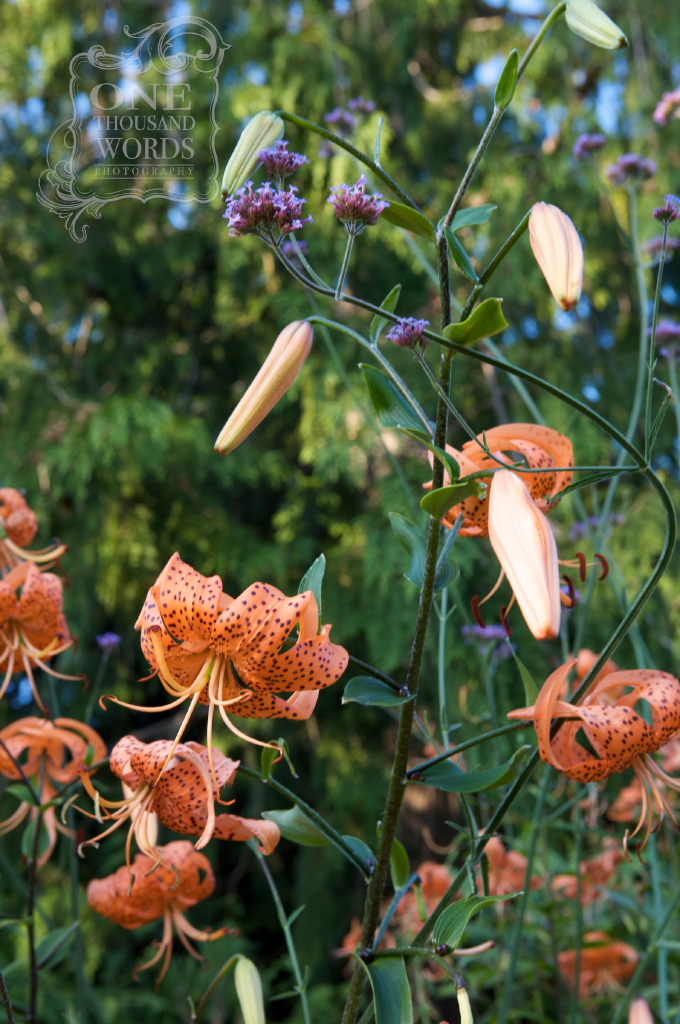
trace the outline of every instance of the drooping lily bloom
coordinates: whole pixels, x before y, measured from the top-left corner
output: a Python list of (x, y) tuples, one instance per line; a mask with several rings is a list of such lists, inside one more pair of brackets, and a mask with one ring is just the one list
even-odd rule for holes
[[(527, 858), (517, 851), (507, 850), (500, 838), (494, 836), (489, 839), (484, 848), (489, 864), (488, 880), (489, 884), (489, 895), (508, 895), (521, 892), (524, 887), (527, 864)], [(531, 876), (530, 883), (530, 888), (535, 889), (543, 885), (543, 879), (538, 876)], [(505, 904), (499, 902), (497, 909), (501, 912)]]
[(0, 671), (6, 673), (0, 689), (0, 698), (4, 695), (13, 673), (24, 670), (30, 682), (34, 698), (42, 710), (47, 712), (37, 689), (32, 670), (38, 666), (57, 678), (74, 678), (58, 673), (46, 664), (50, 659), (70, 647), (73, 642), (62, 609), (62, 582), (55, 574), (40, 571), (33, 563), (25, 561), (15, 566), (0, 582)]
[(163, 934), (156, 953), (149, 961), (135, 968), (132, 975), (136, 979), (139, 972), (151, 967), (163, 957), (163, 964), (155, 986), (160, 984), (168, 968), (172, 953), (173, 926), (186, 950), (198, 960), (203, 960), (188, 940), (215, 941), (230, 931), (226, 926), (215, 931), (200, 931), (191, 925), (185, 916), (185, 910), (211, 895), (215, 886), (215, 878), (209, 860), (186, 841), (177, 841), (160, 848), (162, 855), (160, 860), (142, 853), (136, 854), (132, 874), (126, 865), (105, 878), (92, 880), (88, 885), (87, 896), (90, 906), (99, 914), (127, 929), (135, 929), (163, 917)]
[(571, 310), (577, 303), (581, 295), (584, 265), (582, 245), (577, 231), (569, 216), (556, 206), (542, 202), (533, 205), (529, 220), (529, 233), (532, 250), (555, 300), (564, 311)]
[[(330, 623), (319, 628), (317, 603), (311, 590), (289, 598), (270, 585), (255, 582), (235, 600), (224, 594), (219, 576), (207, 578), (182, 561), (175, 552), (150, 590), (135, 627), (141, 631), (141, 647), (152, 669), (174, 701), (159, 708), (127, 704), (114, 697), (108, 698), (134, 710), (159, 712), (169, 710), (187, 701), (191, 703), (175, 742), (179, 741), (197, 701), (209, 705), (207, 749), (211, 751), (213, 718), (216, 707), (227, 726), (242, 738), (249, 739), (232, 724), (225, 710), (241, 717), (307, 719), (312, 715), (320, 690), (335, 683), (348, 665), (348, 652), (329, 641)], [(296, 643), (284, 650), (280, 649), (295, 628), (300, 627)], [(283, 691), (293, 694), (285, 699), (276, 695)], [(261, 746), (273, 745), (251, 740)]]
[[(628, 944), (620, 941), (613, 941), (604, 932), (594, 931), (584, 934), (584, 943), (580, 951), (580, 967), (578, 993), (579, 999), (613, 990), (620, 991), (621, 983), (631, 977), (635, 969), (639, 956), (638, 952)], [(557, 959), (558, 970), (567, 985), (573, 989), (575, 982), (577, 950), (568, 950), (558, 953)]]
[[(653, 826), (655, 810), (663, 817), (665, 810), (675, 822), (672, 809), (660, 786), (659, 781), (672, 788), (680, 791), (680, 781), (667, 775), (651, 756), (680, 731), (680, 682), (669, 674), (654, 670), (634, 670), (611, 673), (592, 685), (578, 705), (559, 700), (559, 694), (575, 662), (571, 660), (552, 673), (541, 689), (534, 706), (509, 712), (508, 718), (533, 721), (541, 758), (568, 777), (583, 782), (599, 781), (631, 766), (642, 785), (642, 813), (631, 838), (646, 824), (643, 848)], [(645, 701), (651, 710), (652, 726), (633, 709), (637, 701)], [(591, 754), (576, 740), (581, 729), (596, 755)], [(551, 720), (571, 719), (564, 723), (551, 739)], [(613, 698), (612, 693), (622, 686), (627, 692)]]
[[(58, 718), (53, 721), (26, 716), (0, 730), (0, 774), (14, 781), (30, 779), (43, 805), (55, 796), (58, 787), (71, 782), (78, 777), (79, 769), (91, 748), (91, 762), (96, 763), (106, 756), (106, 745), (96, 731), (83, 723), (69, 718)], [(56, 820), (54, 807), (48, 807), (42, 815), (49, 841), (47, 849), (43, 851), (37, 862), (40, 867), (50, 858), (55, 845), (58, 831), (68, 835), (73, 833)], [(32, 819), (37, 816), (37, 808), (22, 800), (16, 811), (0, 825), (0, 835), (4, 835), (19, 825), (30, 811)]]
[(628, 1024), (654, 1024), (652, 1014), (648, 1003), (641, 997), (636, 997), (631, 1003), (628, 1020)]
[[(543, 515), (556, 505), (558, 494), (572, 481), (573, 449), (569, 439), (552, 429), (531, 424), (514, 423), (496, 427), (467, 442), (460, 451), (447, 447), (448, 452), (459, 462), (461, 478), (488, 469), (497, 471), (483, 480), (488, 488), (487, 500), (471, 497), (453, 507), (443, 520), (444, 525), (451, 527), (459, 515), (463, 516), (460, 532), (462, 536), (489, 537), (531, 632), (539, 639), (552, 638), (559, 632), (560, 609), (560, 583), (557, 552), (552, 532)], [(518, 462), (540, 472), (520, 473), (498, 467)], [(480, 625), (486, 625), (479, 614), (479, 602), (475, 599), (473, 609)], [(577, 566), (585, 567), (585, 558), (580, 556)], [(484, 601), (495, 592), (496, 586)]]
[(113, 748), (110, 758), (110, 768), (123, 783), (126, 796), (122, 801), (110, 801), (100, 796), (93, 787), (85, 767), (80, 774), (86, 789), (95, 801), (99, 819), (106, 823), (113, 821), (103, 834), (82, 844), (81, 848), (90, 845), (98, 846), (98, 841), (130, 820), (127, 848), (128, 863), (132, 833), (143, 853), (156, 857), (156, 817), (169, 828), (182, 834), (200, 836), (194, 848), (201, 850), (213, 838), (244, 841), (255, 837), (261, 842), (261, 853), (270, 854), (280, 840), (280, 830), (274, 822), (246, 819), (230, 814), (215, 815), (214, 802), (229, 803), (220, 799), (220, 790), (226, 785), (231, 785), (240, 762), (231, 760), (214, 747), (211, 752), (200, 744), (192, 742), (174, 745), (167, 739), (146, 744), (130, 735), (122, 738)]
[[(602, 889), (608, 883), (615, 873), (617, 865), (625, 858), (615, 841), (605, 841), (606, 845), (602, 853), (595, 857), (582, 861), (579, 865), (579, 873), (581, 878), (580, 891), (581, 904), (589, 904), (602, 895)], [(557, 897), (572, 901), (577, 899), (578, 891), (578, 877), (574, 874), (561, 874), (554, 877), (551, 884), (551, 892)]]
[(37, 563), (43, 563), (57, 560), (65, 551), (67, 546), (56, 544), (38, 551), (27, 551), (27, 547), (32, 541), (38, 529), (36, 517), (19, 491), (12, 488), (0, 488), (0, 526), (5, 535), (0, 537), (0, 571), (13, 568), (22, 561), (31, 561)]

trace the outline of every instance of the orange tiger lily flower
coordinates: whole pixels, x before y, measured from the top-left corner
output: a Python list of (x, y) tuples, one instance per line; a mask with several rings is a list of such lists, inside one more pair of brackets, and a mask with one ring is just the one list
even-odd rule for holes
[[(631, 838), (646, 824), (643, 848), (653, 827), (655, 808), (660, 813), (659, 824), (665, 810), (675, 822), (672, 809), (658, 782), (680, 791), (680, 781), (669, 777), (651, 756), (680, 731), (680, 682), (669, 674), (654, 670), (630, 670), (611, 673), (592, 685), (578, 705), (559, 700), (559, 695), (575, 662), (571, 660), (552, 673), (541, 689), (534, 706), (509, 712), (508, 718), (534, 721), (540, 758), (568, 777), (583, 782), (598, 781), (632, 767), (642, 786), (642, 813)], [(653, 724), (649, 725), (633, 708), (638, 699), (646, 701), (651, 710)], [(576, 736), (581, 728), (595, 752), (595, 757), (577, 742)], [(551, 720), (556, 719), (575, 719), (566, 722), (551, 739)], [(623, 687), (629, 692), (613, 697)]]
[[(579, 873), (581, 877), (580, 894), (581, 903), (585, 905), (591, 903), (602, 894), (601, 890), (608, 883), (615, 873), (617, 865), (624, 860), (624, 856), (615, 844), (617, 841), (605, 840), (606, 846), (602, 853), (593, 858), (582, 861), (579, 865)], [(578, 890), (578, 877), (574, 874), (562, 874), (555, 876), (551, 884), (551, 892), (557, 897), (573, 901), (577, 898)]]
[(135, 929), (163, 917), (163, 934), (156, 953), (150, 960), (134, 969), (133, 976), (136, 981), (138, 973), (151, 967), (163, 958), (162, 968), (156, 982), (158, 988), (168, 968), (172, 954), (173, 926), (186, 950), (199, 961), (204, 959), (192, 946), (188, 939), (200, 941), (213, 941), (229, 933), (230, 929), (224, 927), (214, 931), (198, 931), (185, 917), (185, 910), (213, 894), (215, 879), (209, 860), (186, 841), (175, 841), (161, 848), (162, 857), (161, 861), (139, 852), (134, 859), (133, 875), (125, 865), (105, 878), (92, 880), (88, 885), (87, 896), (90, 906), (102, 916), (127, 929)]
[[(46, 712), (35, 683), (32, 668), (40, 667), (55, 677), (68, 679), (77, 678), (59, 673), (47, 665), (48, 661), (71, 646), (73, 642), (62, 609), (62, 582), (55, 574), (40, 571), (33, 563), (23, 562), (13, 568), (0, 582), (0, 672), (5, 671), (5, 677), (0, 688), (0, 698), (4, 695), (13, 673), (24, 670), (29, 680), (34, 698), (41, 709)], [(21, 595), (17, 596), (20, 587)]]
[(0, 569), (6, 568), (10, 569), (25, 560), (40, 563), (57, 560), (66, 550), (66, 546), (57, 544), (38, 551), (29, 551), (25, 550), (32, 541), (38, 529), (36, 517), (19, 491), (12, 488), (0, 488), (0, 526), (5, 535), (0, 537)]
[[(621, 982), (630, 978), (634, 971), (639, 957), (638, 953), (632, 946), (620, 941), (613, 941), (604, 932), (594, 931), (584, 934), (584, 944), (580, 952), (580, 965), (578, 995), (580, 999), (610, 991), (621, 991)], [(559, 972), (567, 985), (572, 988), (575, 983), (577, 950), (567, 950), (557, 954), (557, 964)]]
[(117, 829), (127, 821), (131, 821), (126, 848), (126, 858), (129, 864), (130, 845), (133, 833), (141, 852), (156, 857), (156, 818), (169, 828), (179, 833), (200, 836), (195, 848), (200, 851), (213, 838), (243, 841), (257, 837), (263, 854), (270, 854), (280, 839), (279, 827), (272, 821), (246, 819), (230, 814), (215, 815), (214, 802), (225, 804), (219, 795), (221, 788), (232, 783), (240, 762), (231, 760), (214, 747), (211, 753), (199, 743), (191, 742), (177, 744), (164, 740), (146, 744), (129, 735), (122, 738), (111, 751), (110, 768), (123, 783), (126, 796), (122, 801), (108, 801), (94, 789), (84, 766), (81, 770), (81, 778), (88, 793), (95, 800), (96, 816), (103, 823), (114, 822), (101, 835), (81, 844), (81, 850), (88, 845), (98, 846), (99, 840)]
[[(463, 516), (459, 534), (468, 537), (489, 537), (502, 569), (499, 581), (483, 602), (473, 599), (473, 611), (479, 624), (485, 625), (478, 607), (492, 596), (506, 574), (530, 631), (539, 639), (553, 639), (559, 631), (561, 597), (557, 551), (552, 531), (543, 516), (557, 504), (557, 495), (572, 481), (573, 449), (568, 438), (554, 430), (533, 424), (513, 423), (496, 427), (467, 442), (460, 451), (447, 446), (447, 450), (458, 462), (461, 478), (486, 470), (495, 470), (494, 474), (483, 479), (488, 489), (486, 500), (471, 497), (453, 507), (441, 522), (451, 528), (459, 515)], [(518, 473), (498, 467), (522, 461), (535, 473)], [(562, 564), (577, 565), (582, 571), (586, 561), (581, 554), (578, 562)], [(512, 602), (501, 611), (501, 618), (507, 630), (505, 615)]]
[[(91, 745), (93, 761), (99, 761), (106, 756), (106, 745), (96, 731), (83, 723), (69, 718), (58, 718), (53, 721), (26, 716), (0, 730), (0, 774), (14, 781), (31, 780), (42, 804), (48, 803), (56, 794), (56, 786), (66, 785), (78, 777), (79, 770)], [(50, 858), (55, 845), (58, 831), (72, 837), (72, 832), (56, 820), (54, 807), (49, 807), (41, 814), (50, 842), (36, 863), (41, 867)], [(14, 814), (0, 824), (0, 835), (4, 835), (19, 825), (30, 812), (32, 818), (37, 817), (38, 809), (23, 800)]]
[[(233, 725), (225, 711), (242, 717), (304, 719), (311, 717), (320, 690), (335, 683), (348, 665), (348, 652), (329, 641), (330, 625), (319, 627), (317, 603), (311, 590), (289, 598), (270, 585), (255, 582), (235, 600), (223, 593), (220, 577), (204, 577), (174, 554), (149, 592), (135, 627), (141, 631), (141, 646), (147, 660), (168, 693), (175, 699), (168, 705), (153, 708), (128, 704), (112, 696), (108, 698), (136, 711), (167, 711), (189, 700), (190, 705), (175, 742), (179, 741), (198, 701), (209, 705), (207, 749), (212, 749), (212, 730), (215, 707), (228, 727), (240, 737), (262, 746), (276, 746), (248, 738)], [(297, 625), (300, 632), (295, 644), (284, 651), (280, 649)], [(293, 693), (286, 698), (275, 695), (281, 691)]]
[[(527, 858), (517, 851), (507, 850), (500, 838), (494, 836), (489, 839), (484, 848), (489, 864), (488, 880), (489, 895), (507, 895), (517, 893), (523, 890), (526, 876)], [(530, 888), (535, 889), (543, 885), (543, 879), (538, 876), (531, 876)], [(498, 913), (502, 913), (504, 904), (500, 902), (497, 906)]]

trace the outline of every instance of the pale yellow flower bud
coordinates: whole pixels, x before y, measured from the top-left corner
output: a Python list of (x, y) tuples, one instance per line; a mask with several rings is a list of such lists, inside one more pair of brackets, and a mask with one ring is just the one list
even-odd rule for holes
[(260, 370), (245, 393), (220, 433), (214, 447), (220, 454), (225, 455), (232, 451), (259, 425), (290, 387), (296, 378), (312, 346), (313, 332), (311, 325), (305, 321), (293, 321), (280, 333)]
[(638, 996), (631, 1004), (629, 1012), (628, 1024), (653, 1024), (653, 1020), (650, 1008), (645, 1000)]
[(240, 956), (235, 966), (235, 984), (243, 1018), (245, 1024), (265, 1024), (265, 1016), (261, 981), (259, 973), (254, 963), (244, 956)]
[(583, 277), (583, 250), (579, 236), (570, 218), (557, 207), (540, 201), (533, 206), (529, 220), (529, 233), (532, 250), (554, 297), (564, 311), (571, 310), (577, 303), (581, 294)]
[(568, 0), (565, 15), (568, 27), (575, 33), (598, 47), (611, 50), (623, 48), (629, 45), (628, 39), (620, 28), (591, 0)]
[(495, 473), (489, 489), (489, 506), (488, 527), (491, 544), (507, 577), (528, 627), (536, 639), (554, 639), (559, 631), (561, 603), (558, 558), (555, 540), (550, 525), (535, 503), (520, 476), (512, 471), (503, 469)]
[(460, 1024), (474, 1024), (468, 992), (467, 988), (461, 987), (456, 989), (456, 993), (460, 1017)]
[(263, 149), (272, 148), (284, 135), (284, 123), (281, 118), (269, 111), (261, 111), (248, 122), (241, 135), (225, 169), (222, 182), (222, 199), (236, 191), (246, 183), (261, 163), (259, 154)]

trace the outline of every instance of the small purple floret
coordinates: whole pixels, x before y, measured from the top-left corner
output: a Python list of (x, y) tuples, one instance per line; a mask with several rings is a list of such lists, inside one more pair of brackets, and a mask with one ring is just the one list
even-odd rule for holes
[(680, 218), (680, 198), (672, 194), (667, 194), (664, 198), (664, 205), (653, 210), (653, 216), (659, 222), (667, 224)]
[(391, 328), (386, 334), (386, 338), (401, 347), (407, 347), (414, 349), (416, 345), (420, 345), (424, 350), (429, 342), (423, 333), (426, 327), (429, 326), (429, 321), (422, 319), (410, 318), (399, 318), (398, 323)]
[(354, 112), (371, 113), (375, 110), (376, 106), (373, 101), (365, 100), (363, 96), (359, 96), (349, 100), (348, 105), (349, 110)]
[(620, 156), (616, 162), (605, 169), (605, 174), (613, 185), (623, 185), (628, 181), (641, 181), (652, 177), (657, 172), (657, 165), (654, 160), (642, 157), (637, 154), (630, 153)]
[(336, 216), (346, 227), (350, 234), (357, 234), (366, 226), (375, 225), (380, 214), (383, 210), (389, 207), (390, 203), (383, 199), (381, 193), (365, 194), (366, 179), (363, 173), (356, 183), (351, 186), (344, 184), (330, 188), (334, 194), (328, 198), (327, 202), (333, 204)]
[[(662, 320), (657, 323), (656, 334), (656, 340), (674, 340), (680, 338), (680, 324), (672, 321)], [(650, 327), (647, 332), (650, 337), (652, 333), (652, 328)]]
[(117, 634), (113, 632), (106, 632), (95, 637), (97, 643), (101, 650), (105, 650), (113, 648), (119, 645), (121, 641), (121, 637)]
[(338, 107), (328, 114), (324, 115), (324, 121), (334, 129), (339, 136), (350, 132), (357, 126), (357, 121), (353, 114), (339, 107)]
[[(663, 237), (659, 235), (654, 237), (643, 243), (642, 248), (649, 256), (653, 257), (660, 256), (663, 246)], [(675, 250), (680, 244), (680, 240), (669, 236), (666, 240), (666, 260), (670, 259), (670, 250)]]
[(589, 154), (602, 148), (606, 143), (606, 136), (598, 133), (590, 134), (587, 133), (579, 135), (573, 146), (572, 153), (575, 159), (580, 160), (586, 158)]
[(284, 179), (290, 176), (300, 167), (310, 161), (304, 155), (293, 152), (288, 152), (288, 142), (282, 139), (272, 148), (263, 150), (258, 154), (264, 165), (267, 178), (281, 187)]
[(296, 197), (297, 188), (290, 185), (288, 191), (278, 190), (268, 182), (253, 192), (253, 182), (248, 182), (227, 201), (224, 217), (229, 221), (230, 236), (239, 237), (248, 234), (257, 234), (273, 245), (274, 241), (273, 232), (275, 228), (283, 235), (299, 229), (314, 219), (310, 216), (302, 218), (302, 207), (306, 200)]

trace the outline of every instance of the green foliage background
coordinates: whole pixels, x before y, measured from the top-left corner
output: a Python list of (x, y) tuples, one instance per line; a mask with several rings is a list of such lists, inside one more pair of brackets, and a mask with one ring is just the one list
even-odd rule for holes
[[(41, 523), (40, 541), (57, 535), (70, 546), (62, 565), (70, 580), (65, 609), (80, 646), (60, 659), (61, 671), (97, 674), (100, 658), (94, 635), (114, 629), (123, 642), (107, 666), (103, 689), (140, 703), (159, 703), (159, 686), (135, 681), (146, 673), (133, 625), (149, 586), (174, 550), (204, 574), (219, 573), (232, 596), (258, 578), (292, 593), (310, 562), (325, 551), (324, 613), (337, 643), (400, 679), (408, 654), (418, 594), (403, 577), (407, 558), (388, 526), (389, 510), (412, 516), (429, 468), (416, 447), (375, 426), (357, 364), (365, 356), (348, 338), (321, 333), (296, 384), (257, 431), (226, 460), (214, 455), (213, 440), (283, 325), (318, 308), (330, 316), (332, 307), (303, 294), (256, 239), (230, 239), (219, 202), (191, 207), (184, 227), (174, 227), (167, 201), (109, 203), (79, 246), (35, 197), (50, 134), (70, 115), (69, 60), (97, 42), (116, 52), (128, 44), (121, 28), (140, 29), (177, 11), (142, 2), (105, 5), (86, 0), (18, 0), (0, 7), (0, 294), (0, 484), (24, 489)], [(659, 172), (640, 197), (643, 239), (657, 233), (650, 211), (665, 191), (680, 191), (680, 124), (659, 128), (650, 119), (656, 100), (680, 79), (680, 27), (661, 0), (637, 8), (626, 0), (614, 0), (606, 7), (633, 39), (631, 50), (614, 55), (593, 49), (558, 23), (534, 61), (472, 187), (468, 202), (498, 204), (489, 223), (460, 233), (478, 268), (537, 200), (557, 203), (571, 215), (586, 244), (585, 298), (577, 315), (559, 316), (524, 237), (492, 282), (511, 328), (497, 341), (509, 358), (592, 401), (620, 427), (625, 425), (636, 373), (638, 314), (623, 195), (604, 191), (601, 169), (624, 151), (638, 151), (659, 161)], [(436, 221), (446, 208), (490, 112), (499, 56), (523, 47), (540, 21), (518, 3), (505, 7), (474, 0), (357, 0), (349, 4), (193, 1), (190, 11), (213, 22), (229, 45), (220, 80), (217, 147), (224, 164), (245, 119), (261, 109), (288, 109), (315, 121), (359, 93), (377, 104), (352, 138), (371, 153), (379, 116), (384, 117), (383, 163)], [(323, 693), (312, 724), (255, 724), (255, 735), (287, 737), (301, 781), (291, 783), (341, 830), (374, 843), (395, 727), (383, 710), (340, 705), (342, 683)], [(82, 908), (88, 1007), (78, 1005), (74, 948), (42, 982), (41, 1021), (187, 1020), (186, 997), (200, 995), (210, 976), (180, 951), (159, 994), (148, 976), (133, 984), (130, 973), (158, 929), (127, 933), (91, 914)], [(314, 1024), (337, 1020), (343, 992), (342, 961), (330, 956), (361, 906), (363, 883), (334, 851), (296, 848), (284, 839), (270, 862), (287, 907), (307, 906), (294, 929), (302, 961), (310, 967)], [(255, 958), (270, 995), (290, 989), (285, 948), (268, 892), (251, 853), (237, 844), (212, 844), (209, 851), (219, 877), (216, 896), (191, 914), (197, 926), (232, 924), (242, 931), (203, 950), (215, 968), (236, 948)], [(649, 492), (627, 477), (619, 488), (608, 550), (617, 560), (614, 588), (601, 585), (584, 638), (598, 651), (661, 546), (662, 516)], [(379, 303), (397, 280), (404, 285), (398, 312), (437, 322), (438, 302), (423, 243), (384, 222), (359, 238), (349, 282), (353, 291)], [(447, 630), (446, 674), (451, 720), (488, 722), (481, 663), (459, 634), (472, 594), (492, 585), (496, 571), (486, 543), (467, 540), (454, 549), (461, 574), (450, 595), (460, 603)], [(517, 1019), (554, 1020), (561, 1002), (554, 953), (573, 944), (576, 911), (553, 904), (545, 891), (532, 902), (515, 1003)], [(315, 222), (302, 233), (317, 271), (332, 279), (342, 258), (344, 235), (326, 201), (329, 185), (355, 180), (360, 170), (346, 154), (320, 159), (317, 139), (293, 130), (286, 137), (312, 161), (296, 178)], [(502, 419), (530, 419), (509, 379), (455, 360), (454, 395), (466, 417), (480, 430)], [(648, 873), (635, 862), (617, 875), (618, 900), (599, 908), (592, 924), (643, 948), (652, 927)], [(401, 835), (414, 864), (441, 856), (455, 834), (445, 820), (462, 820), (459, 804), (435, 796), (407, 806)], [(642, 616), (637, 651), (657, 667), (677, 673), (679, 593), (672, 573)], [(469, 967), (479, 1020), (493, 1021), (513, 911), (498, 920), (489, 909), (470, 928), (471, 941), (495, 936), (498, 948)], [(71, 921), (72, 846), (67, 841), (40, 877), (42, 930)], [(579, 463), (607, 462), (613, 455), (605, 438), (545, 396), (533, 395), (550, 425), (571, 435)], [(94, 720), (109, 744), (133, 729), (146, 739), (172, 735), (177, 720), (110, 708)], [(3, 913), (21, 913), (26, 889), (17, 833), (0, 840)], [(513, 639), (539, 681), (563, 659), (559, 643), (537, 645), (517, 620)], [(539, 850), (545, 872), (574, 868), (574, 833), (545, 831)], [(81, 886), (121, 864), (123, 839), (116, 834), (79, 864)], [(659, 471), (677, 495), (676, 426), (669, 415), (657, 451)], [(570, 148), (579, 132), (607, 127), (607, 148), (590, 163), (574, 164)], [(494, 680), (499, 715), (524, 700), (517, 674), (506, 662)], [(275, 805), (273, 794), (238, 779), (236, 812), (250, 816)], [(73, 718), (84, 715), (87, 698), (74, 683), (59, 682), (50, 700)], [(421, 702), (436, 721), (436, 627), (430, 635)], [(529, 793), (509, 819), (507, 841), (524, 850), (532, 807)], [(552, 515), (561, 549), (569, 557), (576, 506), (570, 498)], [(389, 353), (429, 409), (434, 403), (408, 352)], [(26, 954), (21, 927), (0, 930), (0, 955), (5, 965)], [(666, 270), (663, 315), (674, 316), (680, 299), (675, 260)], [(234, 989), (225, 984), (211, 1011), (214, 1023), (233, 1018)], [(597, 852), (603, 831), (621, 834), (603, 819), (580, 842), (581, 855)], [(295, 999), (268, 1003), (271, 1020), (300, 1020)], [(30, 711), (16, 692), (0, 706), (2, 724)], [(437, 1017), (456, 1020), (451, 997), (432, 991)], [(366, 333), (369, 319), (344, 305), (334, 314)], [(664, 831), (665, 883), (672, 886), (676, 850)], [(220, 734), (224, 749), (255, 766), (255, 753)], [(18, 1004), (26, 997), (21, 966), (7, 977)], [(584, 495), (587, 514), (597, 516), (602, 491)], [(679, 1004), (677, 963), (671, 955), (672, 1003)], [(607, 1000), (591, 1005), (589, 1019), (607, 1019)], [(634, 666), (634, 646), (625, 643), (618, 661)], [(454, 295), (463, 303), (468, 287), (459, 274)], [(479, 799), (480, 821), (489, 817), (489, 800)], [(467, 687), (466, 719), (459, 700), (459, 687)], [(15, 808), (5, 796), (2, 818)], [(189, 738), (203, 738), (199, 720)]]

